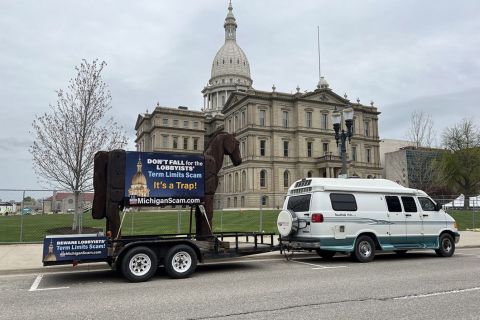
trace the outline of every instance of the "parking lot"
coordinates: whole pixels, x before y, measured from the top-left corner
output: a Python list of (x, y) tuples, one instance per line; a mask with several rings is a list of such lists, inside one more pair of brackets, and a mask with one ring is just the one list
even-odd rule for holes
[(339, 256), (330, 262), (313, 255), (295, 255), (291, 262), (278, 255), (269, 254), (234, 260), (203, 264), (191, 278), (180, 280), (169, 279), (161, 268), (151, 281), (143, 283), (128, 283), (120, 276), (109, 270), (54, 272), (0, 276), (0, 299), (3, 305), (0, 319), (27, 318), (44, 319), (121, 319), (125, 318), (164, 319), (205, 319), (216, 318), (239, 319), (333, 319), (382, 319), (386, 318), (423, 319), (453, 318), (478, 319), (480, 292), (480, 279), (479, 274), (480, 248), (458, 249), (454, 258), (439, 258), (431, 251), (409, 253), (404, 259), (390, 253), (378, 255), (373, 263), (363, 264), (352, 262), (349, 257)]

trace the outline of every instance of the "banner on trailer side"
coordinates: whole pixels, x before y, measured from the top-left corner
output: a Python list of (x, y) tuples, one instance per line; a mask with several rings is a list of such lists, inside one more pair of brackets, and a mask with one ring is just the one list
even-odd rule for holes
[(98, 236), (94, 234), (89, 235), (68, 235), (46, 236), (44, 240), (43, 249), (43, 264), (55, 264), (56, 262), (67, 261), (99, 260), (106, 259), (108, 254), (107, 243), (107, 238), (102, 236)]
[(126, 152), (125, 187), (124, 202), (126, 206), (150, 206), (173, 205), (192, 205), (202, 203), (204, 196), (204, 187), (205, 163), (203, 155), (196, 155), (176, 154), (152, 152)]

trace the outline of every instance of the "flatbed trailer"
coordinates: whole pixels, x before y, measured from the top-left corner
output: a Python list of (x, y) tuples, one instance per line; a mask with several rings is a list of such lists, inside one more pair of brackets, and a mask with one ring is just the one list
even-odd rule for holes
[[(215, 233), (213, 237), (207, 240), (198, 240), (188, 234), (175, 234), (122, 236), (117, 239), (113, 239), (99, 235), (53, 236), (46, 236), (44, 243), (44, 257), (43, 262), (44, 266), (64, 264), (76, 264), (80, 263), (107, 262), (113, 270), (120, 271), (126, 279), (132, 282), (146, 281), (155, 275), (157, 268), (163, 266), (170, 277), (175, 278), (186, 278), (194, 272), (198, 263), (210, 260), (231, 258), (280, 250), (279, 246), (274, 244), (275, 233), (239, 232), (223, 232)], [(73, 244), (77, 247), (83, 244), (93, 243), (104, 244), (105, 248), (105, 254), (101, 254), (96, 257), (84, 254), (67, 253), (67, 256), (57, 251), (56, 255), (64, 257), (58, 260), (48, 259), (49, 252), (48, 245), (52, 246), (52, 239), (62, 239), (61, 244)]]

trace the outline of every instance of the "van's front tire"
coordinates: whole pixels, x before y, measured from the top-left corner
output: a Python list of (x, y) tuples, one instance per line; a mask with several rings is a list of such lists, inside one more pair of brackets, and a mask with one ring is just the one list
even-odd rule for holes
[(444, 233), (440, 236), (439, 241), (439, 245), (440, 245), (439, 249), (435, 250), (436, 254), (441, 257), (452, 257), (455, 251), (455, 242), (450, 234), (446, 233)]
[(334, 251), (325, 250), (319, 249), (315, 249), (316, 253), (322, 258), (328, 260), (332, 259), (335, 256), (336, 252)]
[(156, 273), (158, 264), (157, 261), (157, 257), (154, 251), (147, 247), (135, 247), (127, 252), (123, 258), (121, 264), (121, 271), (125, 278), (132, 282), (141, 282), (146, 281), (152, 277)]
[(375, 246), (374, 242), (371, 237), (364, 235), (366, 236), (362, 236), (358, 237), (355, 243), (354, 250), (352, 253), (352, 258), (356, 261), (364, 263), (369, 262), (373, 260), (375, 255)]

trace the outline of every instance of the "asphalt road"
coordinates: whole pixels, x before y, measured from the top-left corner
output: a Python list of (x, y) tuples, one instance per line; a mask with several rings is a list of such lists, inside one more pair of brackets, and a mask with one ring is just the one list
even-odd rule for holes
[(476, 319), (480, 318), (480, 248), (458, 250), (453, 258), (439, 258), (431, 251), (413, 253), (401, 258), (393, 254), (378, 255), (374, 262), (366, 264), (355, 263), (343, 256), (327, 261), (312, 255), (295, 257), (293, 261), (286, 261), (279, 256), (259, 257), (200, 266), (191, 278), (179, 280), (169, 279), (161, 268), (156, 277), (145, 283), (128, 283), (120, 276), (110, 271), (73, 272), (14, 275), (0, 275), (0, 319), (250, 319)]

